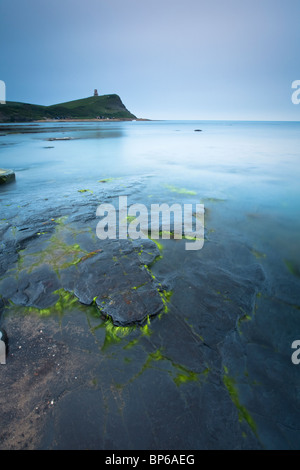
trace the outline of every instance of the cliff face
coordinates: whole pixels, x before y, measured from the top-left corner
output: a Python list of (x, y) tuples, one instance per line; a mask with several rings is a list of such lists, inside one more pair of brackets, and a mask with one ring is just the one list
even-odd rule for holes
[(8, 102), (4, 105), (0, 105), (0, 122), (29, 122), (37, 120), (50, 119), (94, 119), (98, 118), (107, 119), (136, 119), (136, 116), (129, 112), (118, 95), (113, 94), (111, 95), (95, 96), (49, 106), (44, 106), (15, 102)]

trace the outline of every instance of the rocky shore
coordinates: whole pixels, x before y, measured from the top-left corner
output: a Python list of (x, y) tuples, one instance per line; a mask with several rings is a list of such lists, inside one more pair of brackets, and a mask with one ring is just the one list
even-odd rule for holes
[[(3, 126), (2, 149), (6, 168), (15, 162), (17, 184), (1, 185), (0, 200), (0, 325), (8, 334), (9, 347), (5, 365), (0, 365), (0, 449), (147, 449), (151, 450), (236, 449), (299, 449), (299, 391), (298, 368), (291, 362), (292, 343), (296, 340), (299, 322), (300, 280), (296, 252), (284, 250), (282, 234), (292, 244), (295, 220), (288, 218), (285, 211), (280, 224), (277, 216), (278, 204), (271, 198), (263, 205), (260, 195), (277, 188), (272, 179), (258, 188), (247, 181), (254, 165), (238, 167), (240, 160), (223, 170), (223, 140), (221, 165), (211, 164), (200, 182), (193, 159), (190, 173), (181, 175), (188, 161), (180, 161), (188, 143), (195, 136), (196, 151), (204, 144), (193, 132), (201, 124), (191, 124), (183, 138), (180, 156), (175, 165), (177, 178), (168, 177), (175, 163), (167, 150), (178, 126), (152, 123), (146, 145), (167, 126), (166, 157), (169, 164), (164, 163), (160, 146), (145, 153), (144, 158), (152, 164), (156, 154), (156, 174), (134, 169), (132, 155), (138, 140), (142, 149), (146, 148), (144, 131), (138, 139), (133, 124), (113, 125), (111, 130), (86, 128), (84, 132), (75, 126)], [(185, 250), (185, 241), (170, 236), (168, 240), (98, 240), (96, 208), (103, 203), (118, 207), (119, 196), (127, 196), (129, 204), (143, 204), (148, 210), (153, 202), (166, 201), (170, 204), (200, 203), (205, 205), (205, 241), (202, 249), (192, 253)], [(26, 156), (26, 163), (19, 162), (20, 148)], [(204, 155), (216, 141), (214, 133)], [(193, 186), (189, 181), (195, 173)], [(112, 165), (118, 169), (112, 175)]]
[[(1, 223), (0, 287), (2, 324), (9, 336), (9, 352), (6, 366), (1, 367), (1, 449), (64, 448), (147, 448), (152, 449), (175, 448), (261, 448), (253, 416), (240, 401), (235, 383), (229, 373), (233, 359), (242, 347), (235, 328), (242, 328), (245, 312), (253, 311), (264, 274), (258, 265), (250, 263), (248, 270), (241, 273), (218, 270), (206, 263), (202, 274), (193, 263), (189, 269), (190, 274), (183, 278), (179, 271), (158, 272), (165, 256), (152, 240), (129, 241), (112, 240), (102, 241), (95, 237), (95, 207), (92, 203), (94, 195), (87, 194), (84, 202), (70, 214), (70, 208), (57, 207), (48, 218), (44, 211), (27, 213), (22, 216), (10, 209), (12, 217)], [(223, 306), (217, 316), (209, 314), (212, 306)], [(215, 432), (218, 428), (223, 430), (216, 440)], [(142, 416), (148, 416), (147, 422), (142, 424)], [(223, 296), (232, 300), (224, 303)]]

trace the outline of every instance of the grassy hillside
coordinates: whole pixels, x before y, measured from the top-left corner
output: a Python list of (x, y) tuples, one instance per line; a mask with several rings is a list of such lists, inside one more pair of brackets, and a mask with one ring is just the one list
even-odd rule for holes
[(46, 116), (46, 107), (37, 105), (34, 105), (16, 102), (11, 102), (7, 101), (5, 105), (0, 105), (0, 122), (25, 122), (42, 119)]
[(95, 96), (49, 106), (44, 106), (15, 102), (8, 102), (4, 105), (0, 105), (0, 122), (27, 122), (45, 119), (93, 119), (97, 118), (136, 119), (136, 117), (126, 109), (119, 96), (115, 94), (110, 95)]

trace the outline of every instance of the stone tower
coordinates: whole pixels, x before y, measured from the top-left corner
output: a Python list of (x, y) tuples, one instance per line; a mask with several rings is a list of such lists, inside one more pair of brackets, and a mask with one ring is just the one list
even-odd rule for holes
[(98, 92), (96, 88), (94, 91), (94, 96), (98, 96)]

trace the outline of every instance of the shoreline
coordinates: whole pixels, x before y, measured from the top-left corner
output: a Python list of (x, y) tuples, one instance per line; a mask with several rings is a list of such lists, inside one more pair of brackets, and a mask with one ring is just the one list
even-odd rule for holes
[(95, 118), (91, 119), (75, 119), (69, 118), (71, 119), (46, 119), (27, 121), (17, 121), (13, 122), (9, 121), (0, 121), (0, 124), (10, 125), (21, 124), (47, 123), (54, 123), (77, 122), (134, 122), (139, 121), (144, 122), (148, 122), (152, 121), (151, 119), (141, 118), (134, 119), (124, 118), (116, 118), (112, 119), (108, 118), (100, 119)]
[(147, 121), (151, 121), (150, 119), (142, 118), (133, 119), (127, 118), (104, 118), (96, 119), (98, 118), (88, 119), (79, 119), (71, 118), (69, 119), (47, 119), (31, 121), (32, 122), (36, 122), (40, 123), (45, 122), (124, 122)]

